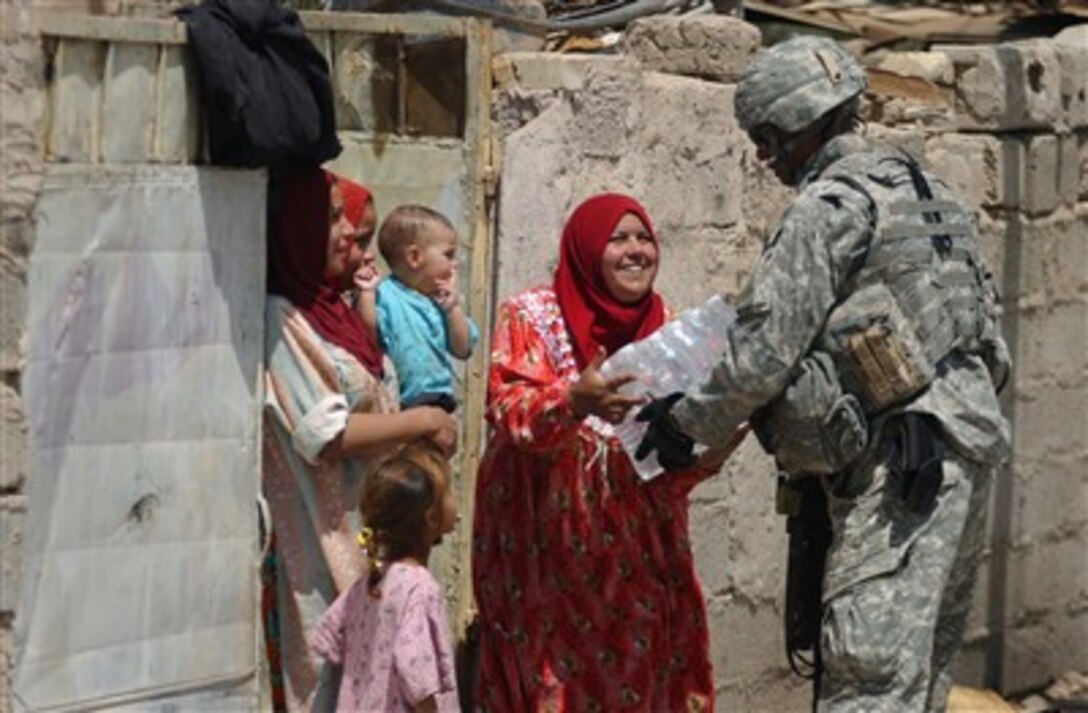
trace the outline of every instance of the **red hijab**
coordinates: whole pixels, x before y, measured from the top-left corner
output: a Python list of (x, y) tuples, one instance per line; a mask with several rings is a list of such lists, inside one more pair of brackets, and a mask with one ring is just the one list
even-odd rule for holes
[(344, 203), (344, 215), (354, 228), (358, 228), (367, 202), (372, 202), (372, 194), (368, 189), (357, 183), (337, 175), (336, 179), (340, 187)]
[(269, 230), (268, 257), (268, 291), (286, 298), (301, 312), (319, 335), (354, 355), (371, 374), (380, 377), (382, 372), (382, 353), (369, 337), (360, 318), (343, 300), (340, 287), (327, 281), (324, 275), (330, 231), (330, 191), (337, 177), (318, 168), (307, 168), (284, 176), (277, 204), (273, 209)]
[(657, 243), (651, 222), (643, 207), (635, 199), (619, 194), (602, 194), (587, 199), (574, 210), (564, 228), (561, 240), (559, 265), (555, 275), (554, 288), (561, 312), (574, 345), (575, 356), (582, 369), (596, 356), (598, 345), (611, 354), (627, 344), (647, 336), (664, 324), (665, 314), (663, 299), (652, 289), (636, 303), (626, 304), (614, 299), (604, 281), (601, 268), (601, 257), (616, 226), (625, 213), (632, 213), (640, 219)]

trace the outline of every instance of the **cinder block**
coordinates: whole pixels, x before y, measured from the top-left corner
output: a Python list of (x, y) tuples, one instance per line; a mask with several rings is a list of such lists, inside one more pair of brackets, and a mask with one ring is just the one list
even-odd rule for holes
[(1058, 185), (1057, 189), (1059, 201), (1067, 205), (1074, 205), (1077, 201), (1081, 170), (1079, 150), (1079, 137), (1075, 134), (1063, 134), (1058, 137)]
[(26, 511), (26, 496), (0, 496), (0, 612), (13, 612), (17, 606), (21, 576), (22, 550)]
[(986, 266), (991, 272), (1001, 295), (1003, 304), (1015, 304), (1014, 300), (1010, 302), (1005, 290), (1005, 252), (1009, 229), (1009, 223), (1000, 217), (995, 218), (987, 210), (979, 210), (977, 214), (978, 218), (978, 240), (981, 253)]
[(1077, 191), (1077, 201), (1088, 202), (1088, 132), (1082, 132), (1077, 137), (1077, 144), (1079, 183)]
[(634, 90), (641, 85), (642, 76), (637, 64), (598, 64), (590, 64), (586, 69), (584, 90), (571, 94), (570, 103), (573, 115), (569, 129), (574, 150), (588, 158), (605, 159), (613, 166), (633, 149), (642, 116), (642, 94)]
[(903, 150), (922, 162), (926, 161), (926, 135), (916, 127), (891, 127), (880, 124), (870, 124), (867, 128), (867, 136), (877, 142), (892, 146)]
[(1088, 206), (1072, 211), (1066, 209), (1045, 217), (1020, 220), (1021, 251), (1019, 256), (1021, 297), (1040, 296), (1044, 299), (1032, 305), (1048, 308), (1055, 303), (1069, 302), (1088, 287), (1088, 273), (1085, 269), (1088, 257)]
[[(1082, 448), (1086, 438), (1085, 427), (1088, 410), (1088, 388), (1083, 383), (1076, 387), (1065, 387), (1054, 384), (1032, 388), (1030, 393), (1017, 392), (1015, 407), (1014, 451), (1020, 456), (1035, 460), (1051, 457), (1057, 454), (1071, 454)], [(1062, 344), (1054, 347), (1056, 351), (1066, 345)]]
[(940, 52), (911, 52), (892, 52), (888, 54), (875, 65), (877, 68), (903, 76), (920, 78), (936, 84), (945, 85), (950, 85), (954, 79), (953, 63), (947, 54)]
[[(1054, 452), (1061, 452), (1068, 448), (1084, 444), (1088, 436), (1085, 431), (1086, 404), (1066, 404), (1076, 389), (1084, 390), (1085, 358), (1088, 353), (1088, 303), (1067, 299), (1057, 304), (1022, 312), (1018, 316), (1018, 344), (1014, 345), (1018, 373), (1026, 389), (1028, 384), (1041, 381), (1055, 391), (1045, 396), (1060, 400), (1054, 408), (1066, 408), (1067, 417), (1079, 413), (1081, 422), (1066, 420), (1059, 414), (1052, 414), (1055, 421), (1053, 433), (1040, 433), (1047, 442), (1046, 447)], [(1043, 449), (1044, 445), (1042, 441), (1032, 441), (1025, 444), (1027, 449)], [(1024, 424), (1024, 429), (1044, 428), (1043, 424)], [(1049, 442), (1059, 434), (1067, 439), (1063, 442)], [(1038, 397), (1038, 393), (1026, 391), (1025, 396)]]
[(1024, 176), (1025, 180), (1024, 199), (1020, 210), (1030, 215), (1038, 215), (1052, 212), (1059, 204), (1059, 141), (1057, 136), (1052, 134), (1033, 136), (1027, 143), (1026, 161)]
[(761, 37), (758, 28), (742, 20), (724, 15), (707, 14), (685, 17), (662, 15), (647, 17), (632, 22), (626, 30), (624, 45), (626, 53), (638, 59), (647, 70), (684, 75), (724, 82), (733, 82), (738, 78), (751, 55), (760, 47)]
[(632, 77), (637, 76), (638, 63), (630, 57), (546, 53), (542, 52), (514, 52), (496, 56), (492, 62), (492, 71), (495, 84), (498, 90), (563, 90), (576, 91), (585, 88), (588, 73), (591, 68), (630, 72)]
[(1008, 130), (1049, 127), (1061, 118), (1061, 71), (1056, 49), (1048, 44), (1008, 43), (995, 46), (941, 46), (934, 49), (946, 54), (953, 62), (956, 88), (956, 121), (960, 129)]
[[(1062, 455), (1036, 454), (1040, 458), (1018, 470), (1012, 516), (1013, 526), (1012, 539), (1017, 543), (1073, 541), (1080, 541), (1084, 550), (1088, 550), (1088, 458), (1082, 434), (1080, 453), (1068, 452)], [(1070, 413), (1070, 418), (1085, 417), (1083, 413)]]
[(1075, 295), (1088, 295), (1088, 205), (1077, 206), (1068, 222), (1056, 220), (1056, 229), (1054, 234), (1053, 265), (1049, 286), (1055, 298), (1073, 299)]
[(1058, 56), (1061, 73), (1060, 91), (1063, 123), (1070, 129), (1082, 129), (1088, 126), (1088, 42), (1072, 40), (1068, 42), (1054, 41), (1054, 47)]
[[(742, 135), (733, 118), (733, 88), (722, 84), (647, 71), (643, 76), (639, 127), (633, 139), (645, 173), (645, 201), (655, 221), (672, 226), (675, 239), (690, 240), (695, 232), (710, 226), (719, 227), (736, 225), (742, 221), (742, 199), (744, 191), (738, 189), (736, 178), (740, 171)], [(684, 293), (691, 293), (690, 284)]]
[(25, 479), (27, 463), (27, 440), (26, 417), (21, 396), (8, 383), (0, 382), (0, 447), (0, 490), (9, 491), (20, 488)]
[[(1082, 585), (1069, 586), (1068, 573), (1083, 567), (1084, 543), (1067, 542), (1060, 545), (1029, 548), (1017, 552), (1010, 561), (1009, 584), (1006, 602), (1004, 686), (1007, 690), (1020, 690), (1044, 684), (1053, 679), (1054, 671), (1075, 671), (1088, 669), (1088, 593)], [(1065, 598), (1060, 608), (1051, 608), (1055, 593)]]
[(1007, 192), (1006, 181), (1009, 158), (1015, 162), (1019, 157), (1018, 142), (1011, 143), (1011, 150), (999, 137), (983, 134), (946, 133), (937, 136), (925, 142), (925, 157), (931, 170), (974, 207), (992, 207), (1005, 206)]
[(1021, 691), (1042, 686), (1053, 680), (1056, 671), (1082, 671), (1088, 669), (1088, 607), (1082, 607), (1080, 611), (1019, 627), (1009, 627), (1006, 631), (1002, 687), (1008, 691)]

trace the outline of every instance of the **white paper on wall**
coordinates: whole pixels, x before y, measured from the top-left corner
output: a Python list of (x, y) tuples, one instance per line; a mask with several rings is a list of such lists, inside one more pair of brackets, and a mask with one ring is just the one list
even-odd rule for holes
[(260, 374), (263, 346), (265, 175), (258, 172), (175, 166), (119, 168), (53, 165), (48, 169), (37, 211), (37, 236), (29, 268), (28, 360), (22, 386), (29, 417), (30, 469), (22, 587), (16, 618), (15, 705), (34, 710), (107, 705), (227, 686), (256, 696), (257, 523), (254, 501), (259, 488)]

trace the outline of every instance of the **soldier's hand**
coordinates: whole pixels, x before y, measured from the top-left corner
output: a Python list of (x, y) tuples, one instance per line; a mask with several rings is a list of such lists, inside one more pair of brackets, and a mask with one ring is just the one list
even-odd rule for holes
[(671, 409), (675, 403), (684, 397), (683, 392), (676, 392), (667, 396), (656, 399), (647, 404), (635, 417), (637, 421), (647, 422), (647, 430), (635, 453), (636, 460), (642, 460), (656, 450), (658, 463), (667, 471), (681, 470), (691, 468), (697, 461), (693, 454), (694, 440), (681, 430), (671, 413)]

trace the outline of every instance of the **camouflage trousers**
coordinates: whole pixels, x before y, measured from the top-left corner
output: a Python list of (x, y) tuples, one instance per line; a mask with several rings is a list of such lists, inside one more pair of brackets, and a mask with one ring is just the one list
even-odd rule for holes
[(987, 500), (993, 468), (965, 459), (948, 449), (943, 462), (944, 478), (932, 510), (920, 514), (908, 510), (901, 496), (901, 476), (889, 470), (880, 456), (828, 482), (828, 497), (833, 533), (825, 576), (821, 648), (825, 670), (820, 686), (819, 712), (944, 711), (950, 684), (949, 668), (962, 640), (984, 537)]

